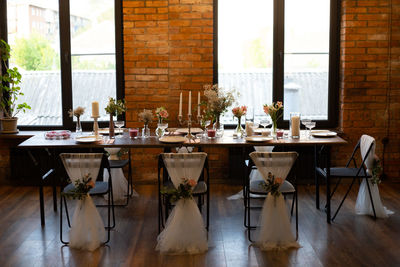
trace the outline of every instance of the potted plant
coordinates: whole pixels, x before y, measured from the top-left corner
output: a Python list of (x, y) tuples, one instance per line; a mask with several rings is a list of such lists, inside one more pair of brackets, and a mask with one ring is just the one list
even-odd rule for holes
[(4, 40), (0, 40), (0, 50), (1, 62), (4, 67), (5, 72), (1, 74), (0, 79), (0, 94), (1, 98), (0, 105), (1, 111), (3, 112), (3, 116), (0, 120), (2, 123), (2, 133), (18, 133), (17, 124), (18, 117), (17, 119), (16, 115), (21, 111), (25, 112), (26, 109), (32, 109), (28, 104), (24, 103), (17, 104), (16, 102), (19, 96), (23, 95), (20, 86), (18, 86), (21, 82), (21, 75), (16, 67), (12, 68), (8, 68), (7, 63), (10, 57), (10, 47)]
[(110, 115), (109, 128), (109, 136), (110, 138), (114, 138), (115, 134), (114, 131), (114, 127), (113, 116), (117, 116), (122, 114), (122, 113), (126, 111), (125, 101), (123, 100), (115, 100), (114, 98), (110, 97), (109, 96), (109, 101), (105, 109), (106, 113)]

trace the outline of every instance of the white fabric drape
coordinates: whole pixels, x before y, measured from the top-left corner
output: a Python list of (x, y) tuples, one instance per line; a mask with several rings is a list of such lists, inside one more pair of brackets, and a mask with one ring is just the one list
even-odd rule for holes
[[(105, 231), (103, 222), (89, 194), (86, 198), (79, 200), (75, 209), (69, 234), (69, 240), (70, 238), (69, 247), (92, 251), (98, 248), (105, 241)], [(67, 173), (72, 183), (74, 185), (76, 180), (81, 180), (84, 176), (89, 174), (94, 183), (96, 180), (99, 172), (103, 154), (99, 153), (92, 153), (88, 154), (82, 153), (75, 153), (71, 154), (62, 154), (60, 155)]]
[[(110, 170), (112, 179), (113, 195), (114, 203), (125, 201), (126, 198), (129, 193), (127, 190), (128, 186), (128, 182), (124, 175), (122, 168), (113, 168), (111, 169)], [(103, 178), (105, 182), (108, 182), (109, 177), (109, 173), (105, 168), (104, 171)], [(104, 195), (104, 199), (108, 200), (108, 195)]]
[[(374, 215), (370, 198), (366, 179), (363, 179), (361, 183), (357, 197), (355, 208), (356, 214), (363, 215)], [(362, 159), (365, 159), (365, 166), (369, 175), (372, 175), (372, 171), (376, 145), (373, 137), (366, 135), (362, 135), (360, 143), (360, 150)], [(371, 191), (371, 194), (374, 205), (376, 216), (379, 218), (387, 218), (389, 215), (394, 213), (383, 206), (380, 196), (378, 184), (372, 184), (371, 179), (368, 179), (368, 183)], [(372, 143), (372, 147), (367, 157), (366, 155)]]
[[(289, 219), (288, 213), (283, 196), (275, 197), (270, 194), (269, 193), (264, 202), (259, 221), (259, 226), (257, 231), (256, 244), (263, 250), (276, 249), (299, 248), (300, 246), (293, 235)], [(266, 182), (270, 171), (276, 178), (286, 179), (297, 157), (297, 152), (275, 152), (271, 153), (265, 152), (253, 152), (249, 155)]]
[[(162, 253), (177, 254), (193, 254), (202, 253), (208, 250), (207, 234), (201, 214), (194, 200), (192, 199), (180, 199), (175, 204), (175, 206), (169, 216), (164, 229), (157, 238), (158, 243), (156, 249)], [(163, 156), (164, 163), (176, 189), (183, 182), (182, 178), (198, 180), (201, 174), (207, 153), (189, 153), (191, 154), (181, 153), (177, 154), (171, 153), (165, 153)]]

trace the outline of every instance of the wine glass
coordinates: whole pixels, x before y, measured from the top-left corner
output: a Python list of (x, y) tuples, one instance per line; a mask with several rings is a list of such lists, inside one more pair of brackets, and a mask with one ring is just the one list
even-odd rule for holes
[(312, 121), (309, 119), (301, 119), (301, 123), (305, 126), (306, 130), (306, 136), (308, 137), (310, 136), (310, 132), (307, 131), (307, 125)]
[(271, 121), (269, 117), (263, 117), (260, 122), (260, 124), (264, 129), (271, 124)]
[[(126, 123), (123, 121), (118, 120), (116, 121), (115, 122), (115, 126), (119, 129), (121, 129), (124, 125)], [(121, 135), (116, 135), (117, 138), (121, 138), (122, 136), (122, 132), (120, 131), (122, 130), (117, 131), (120, 132), (121, 132)]]
[(310, 121), (307, 125), (306, 127), (309, 129), (309, 139), (311, 136), (311, 129), (312, 129), (316, 126), (316, 122), (314, 121)]
[(203, 136), (205, 139), (207, 136), (207, 127), (211, 124), (211, 120), (208, 120), (203, 118), (200, 120), (200, 124), (203, 129), (204, 129)]

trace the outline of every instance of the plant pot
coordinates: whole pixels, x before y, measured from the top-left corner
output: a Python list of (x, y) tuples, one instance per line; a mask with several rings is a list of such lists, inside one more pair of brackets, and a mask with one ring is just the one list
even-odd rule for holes
[(18, 133), (17, 124), (18, 117), (13, 117), (11, 118), (1, 118), (0, 120), (2, 124), (2, 133)]

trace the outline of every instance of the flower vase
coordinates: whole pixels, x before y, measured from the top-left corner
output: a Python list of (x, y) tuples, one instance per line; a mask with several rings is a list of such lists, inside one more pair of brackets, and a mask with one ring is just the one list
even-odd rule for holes
[(239, 138), (243, 137), (244, 133), (244, 129), (242, 128), (241, 121), (241, 117), (237, 117), (238, 119), (238, 124), (235, 130), (235, 132), (238, 137)]
[(160, 119), (157, 125), (157, 127), (155, 131), (155, 133), (158, 138), (162, 137), (165, 133), (165, 129), (168, 127), (168, 123), (162, 123), (164, 122)]
[(113, 116), (114, 115), (110, 114), (109, 127), (109, 137), (110, 139), (115, 137), (114, 124), (113, 120)]
[(146, 138), (150, 137), (150, 127), (149, 129), (148, 124), (144, 124), (144, 126), (142, 130), (142, 138)]
[(80, 135), (81, 133), (82, 135), (82, 128), (81, 123), (79, 115), (77, 118), (76, 125), (76, 134)]
[(223, 124), (220, 123), (220, 115), (217, 115), (215, 119), (216, 120), (214, 124), (213, 123), (213, 128), (216, 132), (216, 136), (218, 137), (222, 137), (224, 133), (224, 128)]
[(277, 121), (272, 121), (271, 131), (271, 135), (272, 137), (276, 137), (277, 129)]

